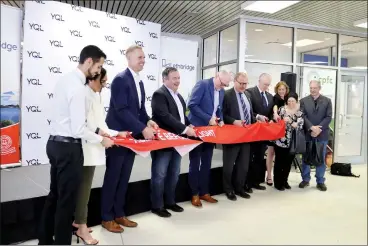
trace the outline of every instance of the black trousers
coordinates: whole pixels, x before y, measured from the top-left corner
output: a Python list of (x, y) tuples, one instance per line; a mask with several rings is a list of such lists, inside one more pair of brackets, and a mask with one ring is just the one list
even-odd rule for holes
[[(225, 192), (230, 192), (234, 191), (233, 182), (234, 180), (235, 191), (240, 191), (244, 189), (245, 182), (247, 175), (249, 166), (250, 158), (250, 144), (246, 143), (236, 144), (223, 145), (223, 186)], [(235, 165), (235, 173), (234, 170), (234, 163)]]
[(249, 169), (247, 177), (247, 184), (250, 188), (253, 186), (258, 185), (264, 182), (265, 181), (266, 165), (266, 161), (264, 157), (265, 153), (267, 149), (267, 142), (253, 142), (255, 143), (251, 143), (251, 160)]
[[(81, 144), (50, 141), (47, 142), (46, 151), (51, 164), (50, 175), (50, 191), (46, 199), (40, 223), (39, 234), (39, 245), (48, 245), (52, 244), (59, 245), (71, 245), (73, 215), (75, 210), (78, 187), (79, 187), (80, 183), (83, 165), (83, 153)], [(55, 236), (55, 241), (53, 240), (53, 236)]]
[(291, 168), (292, 162), (295, 157), (295, 155), (294, 154), (290, 154), (290, 148), (283, 148), (276, 145), (275, 146), (275, 157), (274, 172), (274, 186), (277, 188), (282, 188), (288, 182), (288, 178)]

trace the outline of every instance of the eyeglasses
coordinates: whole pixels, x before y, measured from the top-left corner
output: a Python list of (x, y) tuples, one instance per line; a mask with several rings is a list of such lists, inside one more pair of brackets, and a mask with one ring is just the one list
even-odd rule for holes
[(235, 80), (238, 84), (239, 82), (239, 85), (244, 86), (248, 85), (250, 83), (246, 82), (248, 83), (240, 83), (239, 81)]
[(220, 83), (220, 85), (224, 87), (228, 87), (230, 85), (227, 85), (224, 83), (222, 81), (220, 77), (221, 76), (218, 76)]

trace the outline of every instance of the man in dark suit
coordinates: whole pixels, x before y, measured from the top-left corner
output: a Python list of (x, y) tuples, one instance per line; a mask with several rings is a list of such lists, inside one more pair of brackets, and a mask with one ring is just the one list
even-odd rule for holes
[[(273, 96), (267, 91), (271, 83), (271, 75), (264, 73), (260, 75), (258, 85), (247, 90), (249, 93), (251, 98), (251, 102), (253, 106), (254, 115), (256, 119), (263, 122), (267, 121), (272, 118), (273, 108)], [(264, 183), (265, 177), (266, 166), (265, 162), (264, 157), (267, 147), (266, 142), (256, 142), (252, 144), (252, 160), (249, 168), (247, 182), (247, 186), (246, 190), (250, 193), (252, 192), (252, 188), (260, 190), (264, 190), (267, 189), (259, 184)]]
[[(224, 190), (228, 199), (233, 201), (237, 200), (236, 194), (244, 198), (250, 198), (250, 195), (245, 192), (244, 188), (249, 166), (250, 158), (250, 143), (241, 143), (239, 144), (231, 144), (223, 145), (223, 182)], [(248, 84), (248, 74), (240, 72), (235, 75), (233, 88), (226, 91), (225, 93), (223, 105), (223, 115), (225, 124), (232, 124), (241, 127), (254, 123), (256, 120), (254, 116), (251, 102), (249, 94), (245, 91)], [(234, 177), (235, 193), (234, 192), (234, 188), (232, 182), (233, 181), (232, 177)], [(235, 165), (235, 172), (233, 176), (234, 163)]]
[[(128, 68), (116, 76), (112, 82), (111, 87), (111, 96), (109, 108), (106, 119), (109, 129), (120, 131), (130, 131), (136, 139), (143, 136), (146, 139), (153, 139), (157, 124), (148, 117), (145, 107), (145, 92), (143, 83), (139, 76), (139, 72), (142, 71), (145, 63), (145, 56), (141, 46), (132, 46), (127, 49), (126, 54), (128, 62)], [(123, 228), (119, 226), (122, 225), (128, 227), (136, 227), (137, 223), (131, 221), (126, 218), (124, 213), (125, 197), (135, 157), (135, 153), (127, 148), (117, 146), (111, 148), (106, 151), (106, 169), (102, 191), (102, 226), (112, 232), (122, 232)]]
[[(228, 86), (231, 80), (231, 77), (229, 73), (225, 71), (221, 71), (213, 78), (198, 81), (193, 89), (188, 105), (190, 112), (188, 116), (189, 120), (194, 126), (223, 125), (222, 106), (224, 94), (224, 87)], [(214, 144), (210, 143), (203, 143), (189, 153), (190, 164), (189, 165), (189, 182), (192, 192), (192, 204), (196, 207), (202, 207), (201, 199), (210, 203), (217, 203), (217, 200), (211, 197), (209, 193), (209, 180)]]
[[(196, 135), (192, 125), (190, 125), (189, 121), (185, 114), (186, 109), (186, 105), (182, 96), (177, 92), (180, 84), (180, 75), (176, 68), (171, 67), (167, 67), (162, 73), (164, 85), (153, 93), (151, 105), (152, 105), (152, 119), (163, 129), (178, 135), (184, 135), (192, 137)], [(151, 152), (152, 161), (151, 174), (151, 192), (152, 212), (161, 217), (169, 217), (172, 215), (165, 209), (169, 209), (175, 212), (181, 212), (184, 210), (175, 203), (175, 192), (180, 173), (181, 155), (173, 148), (165, 148), (167, 149), (156, 150)], [(164, 192), (166, 205), (164, 207)]]
[[(330, 99), (320, 94), (321, 86), (320, 82), (314, 80), (310, 82), (310, 95), (300, 100), (300, 108), (304, 115), (304, 126), (306, 134), (306, 141), (315, 141), (319, 142), (323, 144), (323, 154), (324, 152), (323, 161), (325, 158), (326, 152), (330, 129), (329, 127), (332, 117), (332, 103)], [(316, 166), (316, 174), (317, 188), (322, 191), (326, 191), (327, 189), (324, 176), (326, 168), (325, 160), (320, 166)], [(302, 177), (303, 181), (299, 185), (300, 188), (304, 188), (309, 185), (309, 182), (311, 178), (310, 173), (310, 166), (303, 161), (302, 168)]]

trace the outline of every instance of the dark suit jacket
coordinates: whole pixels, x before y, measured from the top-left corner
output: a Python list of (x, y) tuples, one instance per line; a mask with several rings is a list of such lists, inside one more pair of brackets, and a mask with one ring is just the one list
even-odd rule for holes
[[(164, 85), (153, 93), (151, 104), (152, 108), (152, 119), (158, 124), (160, 128), (176, 134), (181, 135), (184, 130), (185, 130), (186, 126), (190, 125), (189, 121), (185, 114), (186, 109), (186, 105), (184, 99), (178, 92), (178, 96), (183, 106), (178, 109), (176, 102), (168, 89)], [(185, 124), (181, 123), (180, 115), (178, 110), (182, 110), (185, 118)]]
[(257, 86), (247, 89), (250, 95), (253, 108), (254, 116), (258, 115), (257, 114), (265, 116), (269, 118), (269, 120), (272, 120), (273, 116), (273, 110), (274, 102), (272, 94), (268, 93), (270, 92), (265, 92), (268, 102), (268, 106), (269, 107), (265, 108), (263, 106), (261, 95)]
[[(227, 124), (232, 124), (236, 120), (240, 120), (241, 118), (239, 106), (238, 101), (238, 96), (236, 93), (234, 88), (233, 88), (226, 91), (224, 97), (223, 107), (223, 111), (224, 123)], [(246, 90), (245, 94), (249, 102), (250, 106), (250, 111), (251, 123), (255, 123), (256, 121), (255, 117), (253, 113), (252, 105), (249, 94)]]
[(128, 68), (126, 70), (118, 74), (113, 80), (111, 84), (111, 95), (109, 108), (106, 119), (106, 122), (109, 128), (114, 130), (121, 131), (128, 131), (133, 132), (134, 137), (141, 136), (141, 132), (143, 131), (147, 124), (150, 119), (146, 112), (145, 103), (145, 92), (143, 83), (140, 83), (141, 95), (142, 100), (139, 102), (138, 94), (133, 76)]
[(332, 103), (330, 99), (322, 95), (317, 98), (317, 106), (315, 106), (314, 98), (310, 95), (300, 100), (300, 108), (304, 115), (304, 127), (306, 134), (306, 140), (309, 141), (313, 139), (311, 135), (309, 130), (312, 126), (316, 126), (318, 125), (322, 126), (322, 131), (316, 139), (320, 141), (328, 141), (329, 135), (329, 125), (331, 121), (332, 117)]
[[(214, 109), (214, 85), (213, 78), (209, 79), (198, 81), (193, 89), (188, 103), (188, 107), (190, 111), (188, 117), (190, 122), (195, 126), (208, 126), (210, 120), (212, 116)], [(222, 107), (224, 95), (224, 89), (219, 90), (219, 105), (216, 111), (216, 115), (222, 122), (223, 118), (222, 111)]]

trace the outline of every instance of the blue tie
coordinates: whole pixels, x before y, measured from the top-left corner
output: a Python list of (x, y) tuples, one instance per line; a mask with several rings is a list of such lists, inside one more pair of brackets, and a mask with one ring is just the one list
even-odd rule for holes
[(243, 112), (244, 113), (244, 117), (246, 125), (249, 125), (250, 124), (249, 113), (244, 100), (242, 96), (243, 93), (239, 93), (241, 103)]
[(261, 92), (262, 102), (264, 108), (267, 108), (268, 104), (267, 106), (267, 102), (265, 98), (264, 92)]

